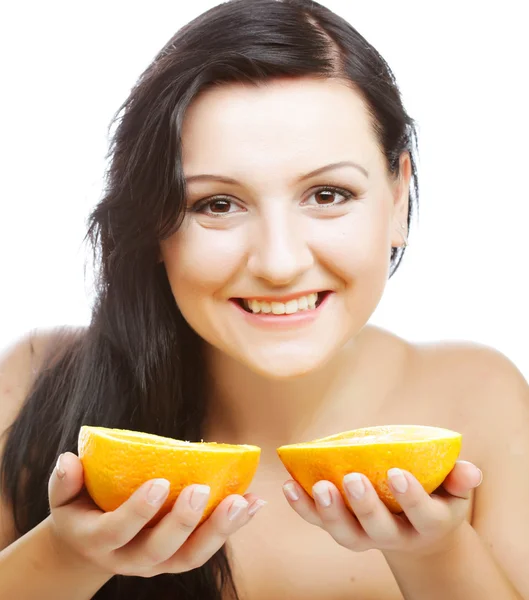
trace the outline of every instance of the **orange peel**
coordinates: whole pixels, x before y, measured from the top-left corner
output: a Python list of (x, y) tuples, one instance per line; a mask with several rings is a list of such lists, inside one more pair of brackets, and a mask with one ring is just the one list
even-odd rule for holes
[(312, 487), (317, 481), (324, 480), (332, 482), (340, 491), (349, 508), (343, 487), (343, 477), (347, 474), (353, 472), (361, 473), (369, 479), (378, 495), (391, 512), (396, 513), (402, 512), (402, 508), (393, 495), (387, 483), (387, 471), (395, 466), (413, 474), (429, 495), (440, 486), (448, 474), (453, 468), (461, 450), (462, 435), (454, 431), (436, 427), (416, 425), (386, 425), (357, 429), (336, 434), (308, 442), (281, 446), (277, 450), (279, 457), (292, 478), (312, 497)]
[(208, 484), (212, 491), (200, 522), (204, 521), (225, 497), (231, 494), (243, 494), (251, 483), (259, 463), (260, 447), (248, 445), (219, 444), (212, 442), (188, 442), (141, 432), (100, 427), (81, 426), (78, 440), (78, 451), (84, 472), (84, 482), (89, 495), (103, 511), (113, 511), (129, 498), (135, 490), (148, 480), (159, 478), (167, 479), (170, 483), (169, 495), (155, 516), (148, 524), (153, 525), (169, 512), (182, 489), (191, 484)]

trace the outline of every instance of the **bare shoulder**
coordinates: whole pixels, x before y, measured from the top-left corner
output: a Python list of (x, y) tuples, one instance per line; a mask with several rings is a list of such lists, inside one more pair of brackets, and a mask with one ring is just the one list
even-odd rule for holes
[[(463, 436), (461, 459), (471, 461), (483, 471), (483, 482), (474, 492), (467, 518), (504, 571), (523, 597), (529, 598), (529, 544), (529, 479), (526, 475), (529, 471), (529, 385), (521, 372), (511, 360), (496, 349), (480, 344), (464, 342), (448, 342), (421, 344), (410, 343), (392, 334), (371, 328), (366, 333), (369, 361), (367, 367), (377, 373), (390, 373), (394, 365), (399, 365), (392, 375), (397, 384), (389, 387), (388, 402), (383, 403), (384, 419), (397, 423), (407, 422), (442, 427), (460, 432)], [(373, 377), (377, 383), (381, 378)]]
[(469, 342), (438, 342), (440, 343), (420, 344), (412, 345), (410, 366), (416, 378), (425, 378), (431, 383), (441, 384), (442, 389), (448, 388), (457, 393), (468, 393), (469, 401), (478, 394), (482, 402), (494, 400), (498, 393), (509, 391), (515, 392), (519, 402), (526, 402), (528, 389), (527, 382), (521, 372), (511, 360), (498, 350), (485, 345)]
[(18, 413), (34, 382), (36, 377), (47, 362), (53, 362), (53, 358), (74, 339), (81, 334), (84, 328), (70, 327), (66, 326), (46, 329), (35, 329), (26, 333), (0, 350), (0, 433), (4, 430), (7, 421), (11, 421), (14, 415)]
[[(499, 351), (488, 346), (467, 342), (444, 342), (440, 343), (414, 345), (410, 357), (410, 370), (413, 379), (422, 390), (429, 390), (433, 397), (443, 401), (442, 408), (445, 412), (450, 412), (469, 433), (474, 441), (481, 444), (480, 453), (484, 453), (497, 450), (497, 445), (504, 441), (513, 447), (529, 440), (529, 385), (521, 372), (512, 361)], [(491, 444), (491, 434), (495, 443)]]
[(449, 400), (446, 405), (451, 413), (456, 428), (463, 432), (463, 447), (467, 438), (469, 452), (464, 455), (480, 467), (484, 475), (483, 482), (476, 491), (472, 524), (503, 569), (523, 597), (529, 597), (529, 548), (527, 541), (529, 534), (529, 479), (526, 475), (529, 471), (529, 385), (520, 370), (502, 353), (492, 348), (475, 344), (444, 343), (416, 348), (415, 368), (422, 367), (425, 376)]
[[(7, 431), (16, 419), (26, 399), (37, 376), (44, 367), (53, 363), (54, 358), (72, 341), (82, 334), (84, 328), (64, 327), (32, 330), (12, 341), (0, 350), (0, 458), (3, 454)], [(7, 541), (13, 538), (13, 525), (10, 511), (4, 504), (0, 490), (0, 549), (6, 545)]]
[(512, 445), (520, 444), (519, 437), (529, 439), (529, 385), (521, 372), (511, 360), (498, 350), (488, 346), (471, 342), (449, 341), (430, 343), (412, 343), (386, 331), (371, 327), (369, 334), (372, 340), (377, 362), (384, 361), (384, 365), (398, 365), (397, 380), (401, 382), (401, 408), (409, 418), (419, 419), (423, 422), (455, 429), (464, 433), (467, 441), (467, 449), (471, 457), (478, 459), (495, 448), (486, 432), (494, 432), (495, 443), (501, 443), (502, 438)]
[[(423, 423), (448, 427), (458, 427), (468, 433), (467, 439), (482, 440), (485, 446), (488, 441), (484, 434), (484, 427), (493, 426), (499, 433), (501, 425), (506, 430), (524, 422), (529, 416), (529, 385), (521, 372), (511, 360), (499, 351), (489, 346), (471, 342), (449, 341), (429, 343), (412, 343), (382, 328), (371, 326), (364, 328), (362, 335), (365, 360), (364, 367), (376, 374), (384, 372), (384, 391), (391, 395), (391, 404), (397, 412), (396, 417), (419, 420)], [(380, 378), (373, 376), (372, 380), (378, 382)], [(386, 402), (384, 409), (391, 409)]]

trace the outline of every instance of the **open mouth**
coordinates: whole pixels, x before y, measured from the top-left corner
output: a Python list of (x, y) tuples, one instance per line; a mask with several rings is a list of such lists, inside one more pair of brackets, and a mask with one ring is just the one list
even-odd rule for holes
[(233, 298), (231, 299), (247, 312), (251, 314), (258, 314), (275, 316), (280, 315), (290, 315), (307, 311), (316, 310), (325, 299), (331, 292), (327, 290), (308, 294), (284, 302), (268, 300), (260, 300), (248, 298)]

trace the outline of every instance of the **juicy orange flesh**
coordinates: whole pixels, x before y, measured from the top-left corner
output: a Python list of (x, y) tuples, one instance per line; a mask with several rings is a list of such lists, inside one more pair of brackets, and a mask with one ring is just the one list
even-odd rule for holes
[(108, 438), (117, 442), (131, 442), (129, 443), (160, 447), (167, 445), (172, 447), (177, 446), (183, 448), (199, 450), (229, 450), (238, 452), (250, 449), (259, 449), (256, 446), (227, 444), (212, 442), (191, 442), (145, 433), (125, 430), (91, 427), (86, 429), (88, 429), (102, 437)]
[(438, 439), (456, 438), (461, 435), (456, 432), (439, 428), (423, 426), (407, 425), (398, 425), (396, 426), (384, 426), (365, 428), (344, 432), (318, 439), (302, 444), (293, 444), (288, 447), (304, 446), (323, 443), (337, 445), (356, 445), (394, 443), (426, 442)]

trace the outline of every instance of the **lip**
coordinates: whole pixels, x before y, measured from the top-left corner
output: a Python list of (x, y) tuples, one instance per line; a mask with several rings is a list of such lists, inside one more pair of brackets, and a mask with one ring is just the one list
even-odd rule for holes
[[(334, 292), (328, 292), (317, 308), (298, 312), (288, 315), (276, 315), (259, 313), (255, 314), (246, 311), (239, 303), (232, 299), (228, 302), (252, 325), (265, 329), (290, 329), (305, 326), (313, 322), (320, 316), (322, 311), (327, 305), (330, 298), (334, 296)], [(300, 296), (294, 296), (295, 299)], [(276, 297), (275, 301), (278, 301)]]

